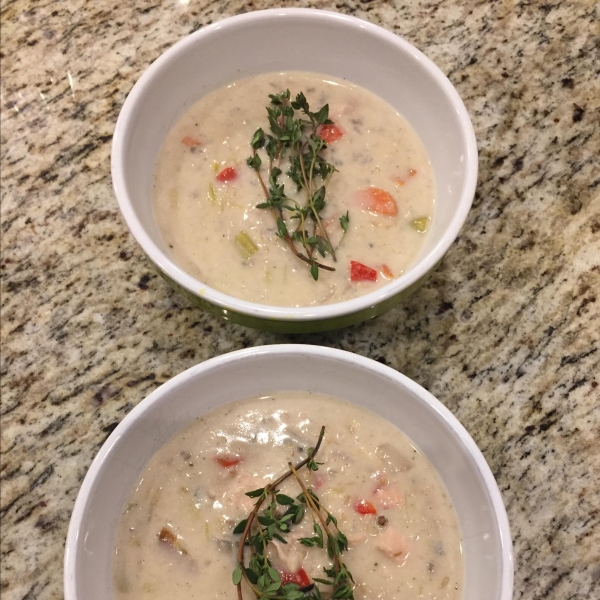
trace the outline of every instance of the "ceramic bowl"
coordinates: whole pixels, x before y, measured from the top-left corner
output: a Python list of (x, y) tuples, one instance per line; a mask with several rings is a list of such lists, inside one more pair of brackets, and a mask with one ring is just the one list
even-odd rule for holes
[[(178, 42), (153, 63), (134, 86), (120, 113), (114, 135), (112, 154), (112, 177), (119, 206), (132, 233), (161, 275), (187, 298), (204, 309), (234, 322), (261, 329), (284, 332), (304, 332), (328, 330), (356, 323), (375, 316), (390, 308), (416, 289), (429, 275), (457, 237), (471, 206), (477, 179), (477, 148), (471, 121), (458, 94), (444, 74), (422, 53), (398, 36), (370, 23), (337, 13), (308, 9), (271, 9), (229, 18), (204, 28)], [(181, 269), (170, 257), (154, 219), (151, 202), (153, 169), (161, 145), (170, 128), (189, 107), (205, 94), (243, 76), (286, 70), (311, 71), (343, 78), (370, 90), (388, 102), (407, 119), (420, 137), (428, 151), (436, 179), (437, 191), (435, 213), (426, 242), (415, 263), (401, 276), (384, 287), (355, 299), (319, 307), (297, 308), (271, 306), (240, 300), (210, 288)], [(274, 48), (294, 48), (294, 52), (277, 52)]]
[(404, 431), (435, 467), (448, 490), (458, 515), (466, 568), (463, 600), (511, 600), (513, 577), (512, 548), (508, 521), (499, 490), (485, 459), (468, 433), (451, 413), (427, 391), (403, 375), (372, 360), (339, 350), (306, 345), (278, 345), (248, 349), (215, 358), (189, 369), (161, 386), (131, 411), (109, 437), (90, 467), (76, 501), (69, 528), (65, 554), (65, 600), (109, 600), (113, 597), (111, 565), (115, 534), (124, 506), (144, 466), (157, 450), (176, 433), (195, 419), (217, 406), (250, 396), (282, 390), (305, 390), (332, 395), (362, 406), (384, 417)]

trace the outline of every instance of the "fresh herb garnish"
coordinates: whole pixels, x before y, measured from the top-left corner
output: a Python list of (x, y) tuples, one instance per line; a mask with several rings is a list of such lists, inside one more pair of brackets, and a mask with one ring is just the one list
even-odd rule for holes
[[(301, 522), (307, 512), (312, 515), (314, 536), (301, 538), (299, 542), (308, 547), (317, 547), (325, 549), (332, 563), (332, 568), (323, 568), (325, 577), (312, 580), (331, 587), (331, 598), (343, 600), (353, 600), (354, 580), (341, 558), (342, 553), (348, 550), (347, 537), (338, 529), (337, 520), (322, 504), (311, 488), (306, 486), (298, 472), (304, 465), (310, 470), (317, 471), (320, 463), (316, 462), (315, 458), (324, 436), (325, 427), (322, 427), (316, 446), (308, 451), (308, 456), (296, 465), (288, 462), (289, 470), (267, 486), (246, 493), (250, 498), (257, 498), (252, 513), (234, 527), (233, 534), (243, 534), (238, 547), (237, 565), (232, 575), (233, 582), (237, 587), (238, 600), (243, 600), (242, 579), (246, 582), (258, 600), (324, 600), (320, 590), (314, 583), (304, 587), (294, 583), (282, 583), (280, 574), (272, 565), (267, 556), (267, 545), (274, 540), (286, 543), (285, 534)], [(278, 489), (281, 483), (293, 475), (302, 490), (296, 498), (281, 494)], [(244, 555), (246, 546), (251, 550), (247, 565)], [(266, 509), (261, 507), (269, 499)]]
[[(327, 104), (312, 113), (303, 92), (296, 95), (295, 100), (291, 101), (290, 90), (278, 94), (270, 95), (270, 104), (267, 108), (270, 133), (265, 133), (262, 128), (257, 129), (251, 140), (253, 154), (247, 160), (247, 164), (256, 171), (266, 201), (257, 205), (257, 209), (270, 209), (277, 225), (277, 235), (284, 240), (295, 255), (310, 266), (311, 275), (317, 280), (321, 269), (335, 272), (335, 268), (318, 261), (316, 256), (336, 258), (335, 250), (323, 224), (322, 213), (326, 206), (326, 190), (332, 175), (338, 170), (322, 156), (327, 144), (318, 134), (318, 127), (334, 123), (328, 118), (329, 108)], [(296, 186), (297, 193), (303, 190), (305, 199), (302, 204), (286, 195), (284, 186), (278, 181), (283, 172), (280, 168), (287, 157), (287, 174)], [(264, 147), (268, 159), (268, 178), (265, 184), (262, 172), (262, 160), (258, 151)], [(339, 219), (343, 238), (348, 228), (349, 212)]]

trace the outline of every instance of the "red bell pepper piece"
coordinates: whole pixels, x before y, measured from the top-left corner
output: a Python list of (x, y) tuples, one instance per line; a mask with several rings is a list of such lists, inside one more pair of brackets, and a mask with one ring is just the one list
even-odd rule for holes
[(216, 179), (221, 182), (229, 182), (237, 178), (237, 172), (235, 168), (231, 167), (226, 167), (216, 175)]
[(234, 456), (224, 455), (226, 456), (219, 456), (215, 457), (216, 462), (224, 468), (229, 468), (235, 466), (241, 462), (241, 458)]
[(355, 504), (354, 509), (357, 513), (363, 515), (367, 515), (376, 514), (377, 512), (374, 506), (369, 502), (365, 500), (361, 500)]
[(279, 571), (280, 576), (281, 580), (282, 586), (288, 583), (293, 583), (297, 584), (301, 587), (307, 586), (311, 584), (311, 580), (306, 573), (302, 567), (295, 573), (291, 573), (284, 571)]
[(350, 277), (351, 281), (355, 282), (364, 281), (377, 281), (377, 271), (363, 264), (356, 261), (350, 261)]

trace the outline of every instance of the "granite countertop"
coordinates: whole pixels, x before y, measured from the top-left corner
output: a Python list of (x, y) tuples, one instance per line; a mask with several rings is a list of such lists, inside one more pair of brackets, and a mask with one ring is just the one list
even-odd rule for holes
[(332, 333), (293, 337), (259, 332), (220, 321), (191, 306), (152, 271), (121, 219), (112, 190), (109, 165), (110, 141), (119, 110), (137, 78), (160, 53), (186, 34), (226, 16), (276, 5), (266, 0), (60, 1), (7, 0), (2, 7), (2, 350), (1, 593), (6, 600), (61, 598), (63, 550), (71, 510), (86, 470), (105, 439), (127, 413), (161, 383), (198, 362), (234, 349), (289, 341), (320, 344), (350, 350), (387, 364), (421, 383), (458, 416), (482, 450), (502, 491), (512, 529), (516, 561), (515, 599), (600, 599), (600, 186), (600, 6), (588, 0), (515, 1), (437, 0), (322, 0), (278, 3), (336, 10), (372, 21), (406, 38), (436, 62), (456, 86), (472, 117), (480, 149), (480, 176), (473, 208), (460, 236), (433, 277), (405, 303), (373, 321)]

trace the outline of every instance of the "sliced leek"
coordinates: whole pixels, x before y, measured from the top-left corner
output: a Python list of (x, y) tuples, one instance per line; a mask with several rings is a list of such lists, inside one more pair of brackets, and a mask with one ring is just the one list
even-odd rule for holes
[(211, 203), (211, 204), (218, 205), (219, 201), (215, 190), (213, 185), (209, 183), (208, 188), (208, 198)]
[(423, 217), (415, 219), (411, 222), (411, 227), (415, 230), (420, 233), (424, 233), (427, 229), (429, 221), (429, 217)]
[(244, 258), (249, 258), (258, 251), (258, 246), (254, 243), (250, 237), (245, 231), (241, 231), (241, 232), (237, 234), (235, 239), (236, 245), (238, 249), (241, 253)]

